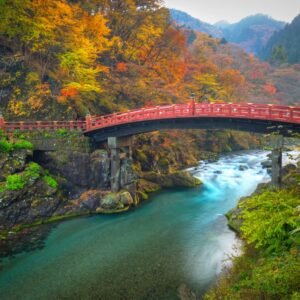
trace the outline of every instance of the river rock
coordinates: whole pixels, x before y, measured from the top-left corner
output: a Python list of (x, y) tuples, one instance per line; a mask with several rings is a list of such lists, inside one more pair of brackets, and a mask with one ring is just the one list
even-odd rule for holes
[(248, 169), (248, 167), (244, 165), (240, 165), (239, 168), (240, 171), (244, 171)]
[(267, 168), (267, 169), (272, 167), (272, 161), (270, 160), (266, 160), (262, 162), (261, 163), (261, 164), (263, 168)]
[(240, 229), (243, 222), (241, 215), (242, 211), (242, 209), (238, 206), (237, 206), (225, 214), (226, 217), (228, 221), (228, 224), (229, 228), (236, 232), (236, 233), (240, 235), (241, 233), (241, 229)]
[(179, 171), (169, 174), (159, 174), (154, 172), (150, 172), (143, 175), (143, 179), (147, 180), (148, 181), (153, 182), (164, 188), (181, 187), (186, 188), (190, 188), (198, 186), (202, 184), (202, 182), (198, 179), (191, 175), (189, 172), (185, 171)]
[(179, 171), (170, 175), (171, 181), (172, 179), (173, 186), (178, 187), (195, 187), (203, 184), (202, 183), (198, 178), (197, 178), (193, 176), (189, 173), (185, 171)]
[(133, 205), (134, 204), (134, 200), (131, 194), (127, 191), (121, 191), (117, 193), (109, 193), (103, 197), (100, 201), (100, 205), (96, 210), (96, 212), (101, 213), (109, 213), (121, 211), (129, 209), (129, 207)]

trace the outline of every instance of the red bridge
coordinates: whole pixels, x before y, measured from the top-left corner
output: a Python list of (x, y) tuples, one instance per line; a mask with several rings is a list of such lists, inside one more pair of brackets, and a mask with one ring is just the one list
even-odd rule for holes
[(227, 103), (215, 104), (197, 103), (192, 102), (188, 104), (179, 104), (139, 109), (102, 116), (92, 116), (88, 115), (84, 121), (46, 121), (24, 122), (7, 122), (0, 116), (0, 128), (8, 132), (18, 130), (22, 131), (35, 130), (40, 130), (75, 129), (83, 131), (87, 135), (92, 136), (97, 141), (103, 141), (112, 136), (117, 137), (126, 136), (163, 129), (231, 129), (263, 133), (278, 132), (286, 136), (290, 136), (300, 132), (300, 107), (296, 107), (262, 104), (235, 104)]

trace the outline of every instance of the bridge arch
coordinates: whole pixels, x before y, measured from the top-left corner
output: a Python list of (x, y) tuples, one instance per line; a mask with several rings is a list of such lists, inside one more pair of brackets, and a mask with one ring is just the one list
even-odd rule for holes
[(282, 135), (286, 136), (290, 136), (296, 133), (300, 133), (300, 108), (274, 105), (248, 104), (199, 104), (191, 103), (178, 105), (160, 106), (152, 108), (145, 108), (128, 112), (96, 117), (89, 116), (86, 122), (87, 126), (85, 134), (92, 137), (97, 142), (101, 142), (106, 140), (110, 137), (123, 137), (160, 130), (173, 129), (228, 129), (258, 133), (268, 133), (277, 132)]

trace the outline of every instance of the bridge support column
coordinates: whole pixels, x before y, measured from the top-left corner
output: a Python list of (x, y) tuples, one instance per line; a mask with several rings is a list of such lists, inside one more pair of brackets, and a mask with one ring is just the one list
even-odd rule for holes
[(281, 187), (280, 186), (282, 182), (282, 155), (283, 143), (284, 141), (283, 136), (279, 135), (271, 137), (273, 138), (271, 142), (273, 150), (272, 151), (272, 185), (277, 187)]
[(111, 189), (113, 192), (117, 192), (122, 188), (121, 183), (121, 160), (125, 158), (126, 157), (130, 159), (132, 159), (132, 154), (131, 139), (130, 137), (126, 138), (109, 137), (108, 140), (108, 147), (110, 152), (111, 170)]

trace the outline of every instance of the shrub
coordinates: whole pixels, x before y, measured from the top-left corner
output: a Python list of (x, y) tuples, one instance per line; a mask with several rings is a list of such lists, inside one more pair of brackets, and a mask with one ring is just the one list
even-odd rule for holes
[(2, 139), (4, 140), (0, 140), (0, 152), (5, 153), (9, 153), (12, 149), (12, 144), (11, 144), (6, 140)]
[(5, 188), (8, 190), (13, 190), (11, 191), (20, 190), (26, 185), (26, 180), (23, 175), (17, 174), (13, 174), (15, 175), (11, 175), (7, 176), (6, 180), (6, 184)]
[(27, 149), (32, 150), (33, 148), (33, 146), (31, 142), (24, 140), (18, 140), (20, 141), (16, 141), (13, 145), (13, 149)]
[(41, 170), (41, 168), (37, 163), (31, 162), (27, 167), (25, 171), (25, 174), (27, 179), (31, 179), (35, 180), (35, 179), (39, 178)]
[(65, 129), (58, 129), (57, 132), (58, 136), (64, 137), (68, 135), (68, 131)]
[(47, 175), (43, 177), (44, 181), (48, 184), (47, 185), (53, 188), (57, 188), (58, 184), (56, 180), (52, 177), (48, 175)]
[(290, 232), (300, 227), (300, 222), (299, 218), (295, 212), (299, 202), (299, 197), (297, 193), (294, 193), (287, 190), (281, 190), (269, 191), (268, 190), (260, 194), (252, 196), (245, 201), (241, 203), (243, 217), (244, 221), (242, 227), (243, 236), (247, 241), (249, 243), (253, 243), (258, 248), (263, 248), (271, 252), (281, 252), (282, 250), (289, 249), (292, 243)]

